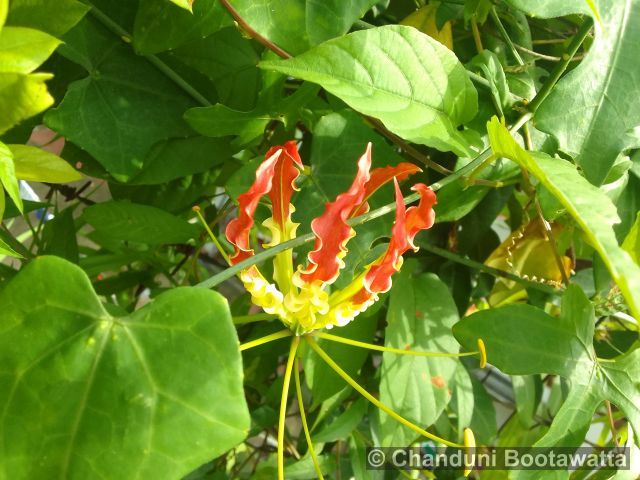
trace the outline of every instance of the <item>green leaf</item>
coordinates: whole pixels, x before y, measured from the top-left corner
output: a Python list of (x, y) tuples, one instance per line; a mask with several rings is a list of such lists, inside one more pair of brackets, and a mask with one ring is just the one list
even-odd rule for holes
[[(493, 445), (497, 434), (497, 428), (496, 411), (493, 399), (487, 392), (483, 384), (458, 361), (455, 375), (452, 402), (445, 413), (454, 417), (451, 421), (455, 424), (458, 442), (463, 442), (463, 433), (465, 428), (470, 428), (474, 433), (476, 440), (479, 444)], [(441, 428), (436, 423), (436, 429)], [(439, 429), (440, 434), (445, 433)]]
[(184, 138), (172, 139), (154, 145), (145, 159), (144, 169), (128, 183), (136, 185), (151, 185), (160, 184), (191, 175), (204, 172), (229, 160), (234, 152), (231, 148), (227, 139), (215, 139), (203, 137)]
[(91, 206), (83, 211), (83, 218), (101, 234), (113, 240), (136, 242), (144, 244), (155, 245), (177, 243), (183, 243), (196, 236), (199, 232), (199, 227), (157, 208), (123, 201), (108, 201)]
[(361, 398), (352, 404), (339, 416), (325, 427), (318, 431), (312, 433), (312, 439), (314, 443), (327, 443), (336, 441), (348, 437), (358, 425), (367, 411), (368, 404), (365, 399)]
[(42, 234), (42, 245), (39, 252), (44, 255), (54, 255), (60, 257), (77, 264), (79, 260), (79, 256), (75, 225), (73, 215), (75, 208), (71, 206), (55, 214), (54, 218), (45, 222)]
[(45, 121), (48, 126), (88, 152), (118, 180), (127, 181), (142, 169), (146, 154), (155, 143), (174, 137), (185, 137), (192, 133), (182, 118), (183, 113), (193, 104), (193, 100), (144, 58), (136, 56), (127, 45), (92, 18), (88, 16), (64, 37), (65, 44), (59, 51), (71, 60), (82, 65), (90, 75), (70, 85), (62, 102), (46, 114)]
[(457, 127), (473, 118), (477, 110), (477, 93), (462, 65), (451, 51), (435, 40), (411, 27), (393, 25), (360, 31), (324, 43), (291, 60), (262, 61), (259, 66), (319, 84), (329, 92), (337, 96), (357, 111), (380, 119), (390, 131), (409, 141), (468, 156), (474, 153), (464, 135)]
[(0, 135), (22, 121), (45, 110), (53, 104), (55, 99), (48, 92), (45, 82), (52, 78), (52, 74), (42, 73), (36, 73), (27, 75), (15, 73), (0, 73), (0, 111), (4, 113), (0, 117)]
[(474, 433), (477, 440), (483, 444), (490, 445), (494, 443), (498, 433), (497, 426), (496, 409), (493, 398), (487, 392), (483, 384), (473, 376), (469, 375), (472, 385), (474, 402), (471, 422), (468, 426)]
[(11, 0), (10, 9), (8, 19), (9, 24), (17, 26), (27, 27), (42, 31), (54, 36), (59, 37), (66, 33), (70, 29), (89, 11), (89, 7), (76, 0), (56, 0), (54, 3), (49, 0)]
[[(18, 253), (9, 245), (1, 238), (0, 239), (0, 255), (7, 256), (9, 256), (17, 258), (23, 258), (23, 256)], [(4, 202), (4, 198), (3, 198), (1, 200), (0, 198), (0, 203)], [(2, 198), (4, 194), (5, 193), (1, 192)], [(1, 187), (0, 190), (2, 190)], [(1, 214), (0, 217), (1, 219)]]
[(515, 8), (519, 9), (528, 14), (543, 18), (552, 18), (574, 14), (584, 14), (588, 15), (592, 12), (589, 7), (589, 0), (567, 0), (560, 2), (556, 0), (539, 0), (534, 3), (527, 0), (507, 0), (507, 2)]
[(512, 382), (516, 403), (517, 413), (518, 417), (524, 426), (530, 428), (537, 423), (535, 417), (538, 406), (541, 399), (543, 386), (539, 376), (530, 375), (526, 376), (512, 376)]
[(193, 2), (195, 0), (170, 0), (171, 2), (180, 7), (191, 12), (192, 12), (192, 8)]
[(215, 292), (196, 288), (178, 288), (164, 294), (145, 307), (125, 317), (113, 317), (103, 308), (87, 277), (80, 268), (56, 257), (41, 257), (30, 263), (0, 293), (3, 313), (0, 323), (0, 362), (3, 366), (0, 376), (0, 409), (0, 475), (4, 478), (181, 478), (203, 463), (223, 453), (244, 439), (249, 428), (249, 417), (243, 393), (241, 360), (237, 338), (226, 300)]
[[(451, 332), (451, 328), (458, 319), (457, 309), (446, 285), (435, 274), (422, 274), (413, 276), (406, 266), (394, 280), (387, 316), (387, 327), (385, 331), (385, 346), (395, 348), (408, 348), (419, 351), (457, 352), (459, 348)], [(427, 357), (408, 355), (401, 355), (385, 352), (381, 368), (380, 401), (411, 421), (425, 428), (433, 424), (450, 401), (457, 361), (450, 357)], [(381, 444), (385, 446), (400, 445), (409, 445), (416, 439), (416, 434), (389, 417), (383, 416), (381, 423)]]
[(285, 97), (278, 97), (276, 101), (265, 95), (260, 98), (255, 108), (249, 112), (238, 111), (221, 104), (217, 104), (210, 107), (201, 107), (193, 108), (186, 112), (185, 119), (197, 132), (210, 137), (218, 137), (232, 135), (239, 135), (235, 142), (245, 146), (263, 136), (265, 127), (272, 121), (282, 122), (286, 127), (290, 117), (298, 118), (299, 110), (316, 97), (319, 87), (311, 83), (303, 83), (292, 95)]
[[(16, 176), (13, 153), (4, 143), (0, 142), (0, 182), (8, 194), (20, 211), (23, 210), (22, 200), (20, 196), (20, 192), (18, 180)], [(2, 210), (4, 213), (4, 204)]]
[(536, 152), (531, 153), (524, 150), (518, 145), (505, 127), (494, 117), (487, 125), (491, 145), (495, 154), (512, 159), (538, 179), (564, 207), (582, 229), (591, 245), (599, 254), (615, 282), (619, 287), (635, 317), (640, 319), (640, 267), (633, 262), (628, 253), (619, 247), (612, 225), (619, 222), (615, 207), (607, 196), (600, 190), (592, 185), (568, 162)]
[[(226, 12), (221, 3), (215, 0), (172, 0), (173, 4), (166, 0), (141, 0), (136, 15), (133, 34), (133, 46), (139, 52), (145, 54), (151, 54), (173, 49), (186, 43), (202, 39), (214, 33), (224, 27), (232, 24), (232, 19)], [(176, 9), (176, 5), (183, 7)], [(185, 11), (190, 10), (192, 5), (193, 11)]]
[(180, 61), (194, 68), (208, 77), (215, 84), (219, 102), (233, 109), (244, 110), (250, 110), (254, 108), (260, 83), (260, 72), (257, 67), (259, 57), (249, 41), (241, 35), (236, 27), (227, 27), (205, 38), (183, 45), (172, 52)]
[[(640, 32), (636, 27), (640, 20), (640, 0), (599, 0), (598, 5), (602, 15), (601, 22), (595, 22), (595, 40), (584, 61), (560, 80), (549, 96), (540, 106), (536, 114), (536, 127), (555, 136), (559, 141), (560, 149), (573, 156), (584, 171), (587, 179), (597, 185), (601, 184), (621, 151), (632, 146), (632, 138), (624, 134), (640, 124), (640, 97), (623, 93), (637, 91), (640, 87), (640, 66), (636, 60)], [(586, 0), (574, 0), (567, 2), (515, 2), (528, 13), (544, 18), (562, 16), (579, 12), (595, 16)]]
[(5, 27), (0, 33), (0, 71), (4, 73), (17, 73), (26, 74), (31, 72), (41, 65), (53, 52), (61, 42), (55, 38), (47, 34), (37, 30), (21, 27)]
[(221, 137), (233, 135), (238, 135), (242, 138), (249, 140), (261, 135), (268, 123), (272, 120), (272, 116), (265, 112), (258, 110), (247, 112), (237, 111), (219, 103), (210, 107), (199, 107), (191, 109), (186, 113), (185, 118), (192, 127), (199, 133), (212, 137)]
[(302, 53), (311, 47), (330, 39), (343, 35), (349, 31), (355, 21), (360, 18), (372, 7), (378, 3), (376, 0), (327, 0), (320, 2), (313, 0), (232, 0), (232, 5), (251, 27), (290, 54)]
[(0, 32), (5, 23), (8, 11), (8, 0), (0, 0)]
[(555, 319), (543, 311), (526, 305), (516, 305), (481, 311), (467, 317), (454, 326), (454, 335), (465, 348), (473, 348), (478, 338), (484, 338), (489, 362), (506, 373), (519, 374), (551, 373), (563, 376), (570, 380), (571, 390), (546, 435), (535, 444), (538, 446), (561, 446), (576, 447), (580, 445), (589, 427), (593, 413), (603, 400), (609, 400), (624, 412), (636, 432), (640, 431), (640, 393), (635, 380), (640, 377), (640, 349), (636, 349), (611, 361), (603, 362), (596, 358), (593, 346), (595, 317), (592, 305), (577, 285), (570, 285), (563, 296), (561, 317)]
[(64, 183), (76, 181), (82, 179), (82, 175), (61, 158), (54, 154), (37, 147), (25, 145), (8, 145), (14, 157), (15, 170), (17, 178), (24, 180), (51, 183)]
[(505, 373), (515, 375), (529, 375), (539, 373), (545, 373), (569, 376), (584, 363), (584, 359), (573, 354), (581, 349), (581, 345), (578, 341), (574, 326), (568, 321), (556, 321), (542, 310), (532, 306), (523, 304), (512, 304), (504, 307), (483, 310), (466, 317), (452, 328), (457, 340), (467, 349), (477, 349), (477, 341), (480, 337), (484, 341), (489, 362), (499, 368)]
[(634, 262), (638, 265), (640, 265), (640, 211), (637, 215), (636, 220), (632, 227), (630, 231), (624, 240), (622, 247), (630, 256)]

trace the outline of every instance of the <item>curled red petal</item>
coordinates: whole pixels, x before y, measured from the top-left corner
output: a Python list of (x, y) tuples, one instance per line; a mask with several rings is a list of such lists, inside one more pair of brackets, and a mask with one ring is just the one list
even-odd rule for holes
[[(420, 231), (431, 227), (435, 220), (435, 213), (433, 207), (436, 202), (435, 193), (427, 186), (423, 184), (417, 184), (411, 188), (420, 194), (420, 200), (418, 205), (405, 210), (404, 202), (397, 181), (394, 180), (396, 195), (396, 217), (392, 232), (392, 237), (386, 252), (371, 266), (364, 279), (364, 286), (367, 293), (374, 294), (387, 292), (391, 287), (391, 276), (400, 269), (402, 262), (402, 254), (410, 249), (417, 250), (413, 242), (416, 234)], [(368, 298), (365, 292), (358, 292), (354, 298), (354, 301)]]
[(365, 195), (365, 187), (370, 178), (371, 154), (371, 143), (369, 143), (364, 154), (360, 158), (358, 162), (358, 171), (352, 184), (347, 191), (337, 196), (334, 201), (326, 204), (324, 213), (312, 221), (311, 228), (316, 237), (314, 249), (308, 256), (309, 264), (306, 269), (300, 272), (300, 278), (304, 281), (310, 283), (317, 280), (329, 283), (336, 279), (343, 264), (342, 259), (346, 253), (346, 244), (353, 235), (353, 230), (347, 223), (354, 209), (362, 203)]
[(256, 171), (256, 179), (249, 189), (238, 197), (238, 217), (228, 224), (225, 232), (228, 240), (234, 245), (235, 249), (234, 253), (230, 258), (232, 265), (254, 255), (254, 250), (250, 247), (249, 238), (250, 231), (254, 224), (253, 215), (262, 196), (269, 194), (274, 207), (274, 215), (283, 225), (290, 214), (290, 199), (294, 189), (294, 182), (298, 174), (295, 164), (303, 165), (296, 149), (295, 142), (291, 141), (282, 146), (273, 147), (267, 153), (264, 160)]
[(360, 215), (367, 212), (369, 208), (367, 201), (377, 190), (390, 181), (395, 178), (397, 181), (401, 181), (418, 172), (422, 171), (419, 167), (411, 163), (403, 162), (395, 166), (389, 166), (372, 170), (370, 175), (370, 179), (365, 186), (365, 193), (364, 198), (360, 205), (352, 212), (352, 216)]
[(289, 141), (280, 147), (274, 147), (267, 152), (266, 158), (280, 150), (281, 154), (275, 166), (272, 188), (269, 193), (272, 205), (273, 213), (273, 218), (277, 226), (284, 231), (291, 214), (290, 201), (295, 189), (295, 182), (303, 165), (299, 155), (295, 141)]

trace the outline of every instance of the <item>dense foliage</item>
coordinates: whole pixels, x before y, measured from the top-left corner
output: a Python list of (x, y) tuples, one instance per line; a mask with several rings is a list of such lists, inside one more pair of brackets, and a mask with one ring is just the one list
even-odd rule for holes
[[(372, 471), (367, 464), (367, 447), (423, 445), (425, 440), (456, 447), (483, 446), (599, 447), (625, 445), (636, 459), (640, 440), (640, 62), (640, 0), (0, 0), (0, 480), (41, 479), (418, 478), (419, 471)], [(568, 478), (638, 478), (638, 465), (627, 471), (473, 471), (481, 479)], [(457, 478), (470, 473), (462, 469), (435, 471), (436, 478)]]

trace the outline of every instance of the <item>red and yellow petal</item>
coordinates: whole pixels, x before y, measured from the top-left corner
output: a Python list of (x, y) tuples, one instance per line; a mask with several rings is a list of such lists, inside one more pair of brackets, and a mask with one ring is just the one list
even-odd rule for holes
[(309, 263), (307, 268), (298, 272), (301, 280), (308, 283), (317, 282), (332, 283), (338, 276), (340, 269), (344, 267), (343, 259), (346, 254), (346, 242), (355, 235), (355, 231), (347, 224), (347, 220), (352, 216), (352, 212), (363, 202), (366, 192), (366, 184), (370, 180), (371, 152), (371, 146), (369, 142), (365, 152), (358, 161), (358, 172), (350, 188), (344, 193), (338, 195), (334, 201), (326, 204), (324, 213), (312, 221), (311, 227), (316, 239), (313, 251), (308, 254)]
[(294, 232), (290, 220), (292, 209), (290, 202), (292, 194), (295, 190), (295, 182), (302, 164), (294, 141), (289, 141), (284, 145), (271, 148), (267, 153), (264, 160), (256, 171), (256, 179), (248, 191), (238, 197), (238, 217), (227, 224), (226, 233), (227, 238), (235, 247), (234, 253), (231, 257), (231, 262), (235, 264), (253, 255), (254, 251), (251, 247), (249, 241), (250, 231), (254, 224), (253, 216), (260, 200), (264, 195), (269, 195), (272, 204), (273, 218), (272, 225), (279, 230), (279, 241), (286, 241)]
[[(379, 259), (371, 265), (364, 279), (364, 287), (367, 292), (374, 294), (387, 292), (391, 287), (391, 276), (400, 269), (402, 262), (402, 254), (410, 249), (417, 250), (414, 241), (415, 235), (420, 231), (431, 227), (435, 220), (435, 213), (433, 207), (436, 203), (435, 193), (427, 186), (423, 184), (417, 184), (411, 189), (418, 192), (421, 198), (418, 205), (405, 210), (404, 202), (397, 181), (395, 181), (396, 197), (396, 217), (392, 233), (392, 237), (386, 252)], [(361, 292), (360, 296), (367, 296)]]
[(256, 172), (256, 179), (248, 191), (242, 194), (238, 198), (238, 216), (227, 224), (225, 232), (227, 238), (230, 243), (234, 245), (234, 252), (230, 259), (232, 264), (235, 264), (254, 255), (254, 251), (250, 245), (250, 231), (254, 224), (253, 217), (260, 199), (271, 191), (276, 168), (281, 157), (282, 149), (277, 149), (267, 157), (258, 168)]
[(403, 162), (395, 166), (389, 166), (375, 169), (371, 171), (370, 178), (365, 187), (365, 193), (364, 198), (360, 205), (353, 210), (352, 217), (366, 213), (369, 209), (368, 200), (376, 191), (387, 183), (395, 178), (399, 182), (405, 179), (409, 176), (422, 171), (419, 167), (411, 163)]
[(276, 153), (281, 153), (275, 166), (272, 187), (269, 193), (272, 205), (274, 222), (284, 231), (291, 215), (291, 206), (290, 202), (294, 191), (296, 191), (295, 182), (303, 165), (297, 149), (295, 141), (287, 141), (284, 146), (274, 147), (267, 152), (267, 158)]

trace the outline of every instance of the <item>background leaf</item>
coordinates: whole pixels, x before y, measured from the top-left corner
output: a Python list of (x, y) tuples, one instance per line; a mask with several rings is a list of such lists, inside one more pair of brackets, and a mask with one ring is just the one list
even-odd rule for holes
[[(138, 7), (133, 34), (133, 44), (138, 53), (151, 54), (173, 49), (188, 42), (199, 40), (210, 35), (225, 26), (232, 25), (232, 20), (220, 3), (215, 0), (198, 0), (191, 2), (187, 0), (179, 0), (183, 9), (167, 0), (141, 0)], [(192, 5), (194, 11), (190, 12), (183, 8), (188, 4)]]
[(182, 243), (196, 236), (199, 231), (198, 227), (157, 208), (120, 201), (111, 201), (94, 205), (86, 209), (83, 213), (83, 218), (103, 235), (115, 240), (137, 242), (144, 244), (157, 245), (171, 243)]
[(48, 112), (45, 119), (48, 126), (89, 152), (117, 179), (126, 181), (139, 172), (142, 168), (146, 154), (155, 143), (173, 137), (185, 137), (192, 133), (181, 117), (185, 110), (193, 105), (193, 101), (180, 89), (146, 60), (135, 55), (126, 44), (91, 18), (86, 18), (64, 37), (65, 44), (62, 53), (85, 68), (90, 75), (72, 84), (58, 107)]
[[(387, 319), (388, 326), (385, 330), (385, 346), (395, 348), (409, 348), (419, 351), (457, 352), (458, 346), (451, 333), (451, 328), (458, 319), (457, 308), (450, 295), (446, 285), (433, 274), (413, 275), (406, 266), (394, 279)], [(451, 399), (451, 391), (457, 362), (455, 358), (401, 355), (384, 352), (383, 357), (380, 390), (380, 400), (406, 418), (424, 428), (434, 423)], [(416, 438), (416, 434), (392, 419), (383, 415), (381, 425), (381, 446), (410, 445)]]

